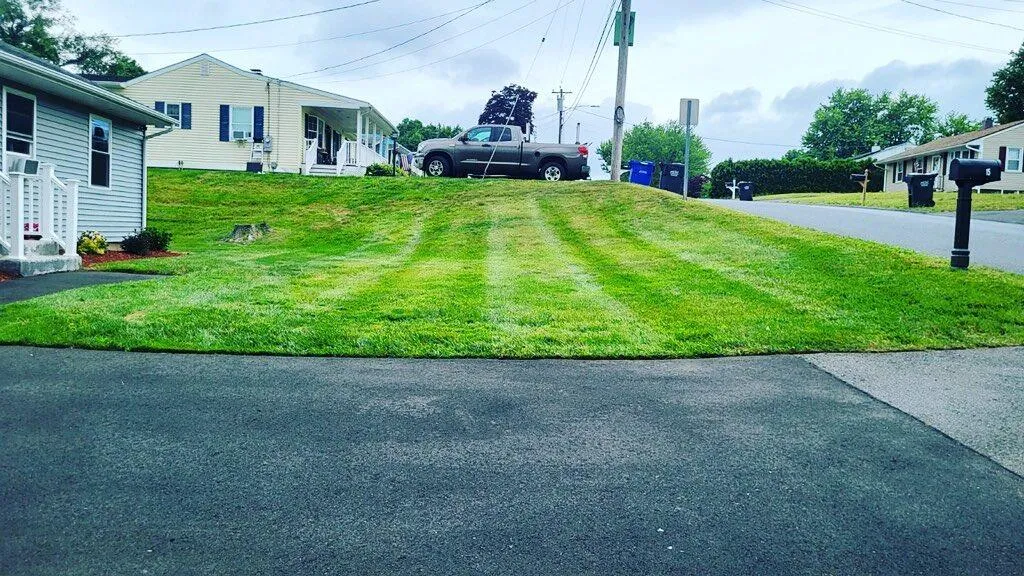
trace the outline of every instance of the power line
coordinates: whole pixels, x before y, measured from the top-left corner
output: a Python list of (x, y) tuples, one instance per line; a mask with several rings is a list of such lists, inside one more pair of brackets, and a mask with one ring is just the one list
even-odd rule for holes
[(387, 52), (408, 44), (433, 32), (465, 16), (482, 7), (495, 1), (496, 0), (485, 0), (467, 11), (443, 22), (441, 24), (392, 46), (376, 52), (338, 64), (323, 67), (310, 71), (295, 74), (285, 77), (290, 78), (312, 74), (345, 66), (349, 64), (356, 63)]
[(405, 69), (382, 74), (368, 76), (352, 79), (347, 78), (331, 80), (326, 80), (325, 83), (350, 82), (366, 81), (398, 75), (419, 70), (445, 62), (452, 60), (490, 45), (501, 40), (514, 35), (531, 26), (543, 20), (548, 16), (558, 11), (561, 7), (556, 8), (525, 24), (510, 31), (471, 48), (456, 53), (450, 56), (433, 61), (428, 63)]
[[(575, 32), (573, 36), (570, 48), (560, 80), (560, 87), (564, 82), (565, 77), (572, 58), (577, 40), (580, 30), (586, 5), (586, 0), (583, 0), (580, 11)], [(566, 13), (568, 16), (568, 9)]]
[(282, 17), (215, 26), (155, 32), (136, 33), (119, 35), (113, 36), (113, 38), (121, 38), (144, 37), (191, 33), (196, 32), (235, 28), (288, 20), (323, 14), (340, 11), (363, 6), (380, 2), (382, 0), (366, 0), (361, 2), (337, 7)]
[(935, 0), (933, 1), (949, 4), (980, 9), (989, 10), (1012, 13), (1019, 13), (1024, 14), (1024, 10), (1018, 10), (1007, 8), (1001, 8), (968, 3), (964, 2), (960, 2), (953, 0)]
[[(796, 148), (800, 148), (800, 146), (787, 144), (774, 143), (756, 142), (719, 138), (707, 136), (699, 135), (702, 140), (714, 141), (739, 144), (772, 147), (781, 147), (789, 149)], [(578, 111), (598, 118), (610, 121), (612, 120), (611, 118), (582, 109)], [(627, 121), (623, 123), (634, 126), (637, 124)]]
[(352, 67), (336, 72), (329, 72), (316, 78), (322, 78), (372, 67), (397, 60), (426, 50), (448, 42), (501, 20), (537, 2), (539, 0), (529, 0), (529, 1), (512, 10), (485, 22), (472, 29), (461, 32), (438, 41), (409, 52), (378, 61), (365, 64), (360, 66)]
[(581, 103), (585, 93), (589, 86), (608, 40), (611, 36), (612, 25), (616, 7), (618, 6), (618, 0), (612, 0), (606, 20), (587, 71), (576, 94), (576, 98), (570, 108), (569, 118)]
[[(351, 38), (398, 29), (434, 20), (469, 10), (472, 6), (429, 17), (391, 26), (342, 35), (287, 43), (273, 44), (264, 44), (252, 46), (216, 49), (206, 49), (205, 52), (213, 53), (237, 52), (297, 46)], [(131, 52), (136, 56), (194, 54), (197, 50), (183, 50), (179, 51), (143, 52)]]
[(940, 13), (976, 22), (1018, 31), (1024, 31), (1024, 28), (977, 18), (944, 10), (940, 8), (929, 6), (908, 0), (902, 0), (904, 3)]
[(961, 47), (1005, 55), (1009, 51), (926, 35), (875, 24), (829, 12), (824, 11), (786, 0), (760, 0), (763, 2), (787, 9), (814, 16), (886, 33), (928, 41), (934, 43)]

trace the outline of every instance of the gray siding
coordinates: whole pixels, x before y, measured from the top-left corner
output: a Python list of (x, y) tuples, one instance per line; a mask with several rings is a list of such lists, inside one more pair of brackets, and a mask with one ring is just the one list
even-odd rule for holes
[(116, 242), (136, 230), (143, 228), (143, 129), (113, 118), (111, 169), (111, 189), (94, 188), (89, 185), (89, 110), (79, 105), (16, 86), (11, 86), (37, 95), (36, 158), (42, 162), (54, 164), (57, 177), (64, 181), (76, 179), (79, 183), (79, 230), (99, 230), (109, 241)]

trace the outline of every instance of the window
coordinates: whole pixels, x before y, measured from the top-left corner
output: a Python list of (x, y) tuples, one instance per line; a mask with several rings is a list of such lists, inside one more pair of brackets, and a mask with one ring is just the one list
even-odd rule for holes
[(512, 133), (510, 128), (494, 128), (492, 131), (492, 141), (497, 142), (512, 142)]
[(931, 170), (932, 173), (942, 173), (941, 166), (941, 156), (936, 155), (932, 157)]
[(895, 174), (895, 178), (894, 182), (899, 182), (903, 181), (904, 175), (904, 161), (900, 161), (896, 163)]
[(973, 159), (977, 158), (977, 151), (969, 149), (964, 150), (957, 150), (952, 153), (952, 158), (957, 159)]
[(180, 103), (166, 103), (165, 113), (180, 123), (181, 121), (181, 107)]
[(90, 116), (90, 183), (93, 187), (110, 188), (111, 158), (111, 121), (100, 117)]
[(251, 139), (253, 136), (253, 126), (254, 122), (253, 109), (251, 106), (231, 106), (230, 111), (230, 131), (231, 139), (238, 140)]
[(35, 99), (31, 95), (18, 93), (4, 90), (4, 112), (5, 116), (4, 127), (6, 132), (5, 145), (5, 151), (28, 156), (34, 156), (35, 132)]
[(469, 131), (466, 135), (467, 142), (478, 142), (482, 143), (491, 141), (491, 128), (487, 127), (480, 127)]
[(1024, 148), (1007, 148), (1006, 165), (1006, 172), (1022, 172), (1022, 164), (1024, 164)]

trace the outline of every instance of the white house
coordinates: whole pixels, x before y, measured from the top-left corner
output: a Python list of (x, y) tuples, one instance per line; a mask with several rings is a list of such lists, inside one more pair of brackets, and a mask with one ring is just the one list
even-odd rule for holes
[(152, 144), (148, 152), (148, 165), (154, 167), (242, 170), (257, 167), (263, 170), (328, 175), (362, 174), (371, 163), (388, 162), (388, 150), (396, 127), (367, 102), (263, 75), (259, 70), (243, 70), (206, 54), (197, 56), (127, 81), (100, 81), (103, 86), (164, 113), (180, 122), (180, 127)]
[(1002, 180), (985, 185), (985, 190), (1005, 192), (1024, 192), (1024, 120), (994, 126), (989, 119), (981, 130), (956, 136), (941, 138), (920, 146), (912, 148), (878, 163), (885, 168), (884, 191), (906, 191), (906, 185), (902, 182), (906, 173), (939, 173), (935, 188), (939, 191), (956, 191), (956, 183), (948, 180), (949, 164), (955, 158), (977, 158), (1000, 161), (1003, 167)]
[(170, 127), (174, 120), (144, 105), (114, 93), (10, 45), (0, 42), (0, 85), (2, 89), (0, 128), (3, 145), (0, 156), (0, 270), (25, 275), (77, 269), (82, 264), (76, 253), (78, 232), (97, 229), (112, 243), (146, 226), (146, 152), (154, 133), (147, 133), (147, 126)]

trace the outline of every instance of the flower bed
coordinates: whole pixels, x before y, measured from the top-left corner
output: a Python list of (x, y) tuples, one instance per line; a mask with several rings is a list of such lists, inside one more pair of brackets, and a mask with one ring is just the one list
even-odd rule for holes
[(18, 277), (18, 275), (1, 271), (0, 272), (0, 283), (10, 280), (11, 280)]
[(102, 255), (88, 254), (82, 256), (83, 267), (88, 268), (100, 264), (146, 258), (164, 258), (181, 256), (182, 254), (174, 252), (162, 251), (153, 251), (143, 256), (121, 251), (109, 251)]

